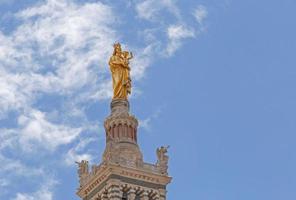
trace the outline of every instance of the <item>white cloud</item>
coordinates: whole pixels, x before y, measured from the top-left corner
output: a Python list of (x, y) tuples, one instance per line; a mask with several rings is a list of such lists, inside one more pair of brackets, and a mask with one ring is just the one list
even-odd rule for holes
[[(109, 27), (113, 22), (112, 12), (111, 8), (100, 3), (87, 3), (80, 6), (65, 0), (59, 1), (50, 0), (45, 3), (22, 11), (15, 16), (24, 22), (12, 33), (8, 36), (3, 35), (0, 31), (0, 95), (4, 97), (0, 101), (0, 113), (4, 113), (9, 110), (16, 109), (26, 106), (33, 101), (38, 92), (49, 93), (68, 94), (88, 85), (89, 94), (102, 90), (111, 90), (111, 88), (102, 87), (106, 81), (102, 79), (103, 75), (107, 70), (107, 61), (112, 49), (112, 44), (116, 40), (115, 31)], [(103, 98), (109, 98), (105, 91)]]
[(176, 17), (179, 18), (180, 13), (178, 8), (173, 0), (145, 0), (139, 3), (135, 6), (137, 14), (140, 18), (142, 18), (146, 20), (158, 20), (160, 17), (160, 15), (163, 10), (167, 11), (172, 14)]
[(6, 113), (7, 112), (13, 109), (17, 109), (27, 104), (27, 99), (25, 94), (19, 90), (23, 79), (19, 76), (17, 75), (13, 75), (6, 73), (2, 70), (0, 68), (0, 97), (1, 95), (0, 102), (0, 117)]
[(51, 191), (53, 186), (57, 184), (57, 181), (53, 180), (54, 179), (49, 179), (48, 181), (44, 183), (42, 187), (37, 191), (33, 193), (30, 194), (26, 193), (17, 193), (15, 198), (13, 199), (16, 200), (41, 200), (39, 199), (46, 200), (53, 200), (53, 192)]
[(194, 31), (189, 29), (190, 28), (187, 28), (182, 25), (173, 25), (169, 27), (168, 28), (168, 32), (167, 32), (169, 40), (170, 39), (181, 39), (190, 37), (194, 37)]
[(18, 122), (20, 129), (19, 128), (20, 136), (20, 142), (23, 148), (27, 150), (32, 150), (33, 147), (36, 148), (36, 143), (41, 145), (41, 147), (44, 147), (50, 150), (55, 150), (56, 147), (63, 144), (67, 144), (73, 141), (81, 132), (83, 128), (75, 128), (64, 125), (53, 124), (46, 119), (45, 113), (37, 110), (30, 110), (27, 115), (22, 115), (18, 118)]
[(41, 200), (39, 199), (46, 200), (51, 200), (53, 199), (53, 195), (52, 192), (51, 192), (47, 190), (41, 190), (33, 194), (18, 193), (15, 199), (16, 200)]
[(18, 184), (15, 180), (19, 179), (20, 177), (22, 181), (27, 182), (28, 182), (34, 179), (38, 178), (39, 182), (42, 182), (45, 177), (47, 176), (43, 169), (39, 167), (35, 167), (29, 166), (22, 162), (21, 160), (8, 158), (4, 156), (0, 153), (0, 163), (2, 163), (0, 170), (0, 199), (1, 198), (3, 194), (9, 192), (9, 188), (12, 186), (16, 186)]
[[(0, 119), (5, 119), (11, 112), (15, 113), (15, 127), (6, 127), (6, 124), (0, 124), (0, 161), (6, 165), (0, 169), (0, 185), (9, 187), (9, 180), (17, 177), (30, 176), (30, 180), (40, 176), (44, 179), (49, 179), (44, 172), (48, 167), (38, 162), (39, 167), (28, 166), (22, 156), (27, 156), (35, 153), (49, 156), (62, 146), (67, 148), (60, 151), (54, 161), (63, 159), (67, 165), (72, 165), (76, 161), (83, 159), (92, 160), (93, 156), (91, 152), (85, 150), (88, 144), (94, 141), (94, 137), (85, 137), (99, 130), (99, 122), (89, 122), (85, 112), (88, 103), (111, 98), (112, 94), (112, 86), (109, 73), (108, 62), (109, 57), (112, 52), (112, 43), (121, 39), (117, 36), (125, 33), (118, 32), (116, 26), (119, 13), (114, 13), (112, 7), (99, 2), (93, 3), (76, 3), (72, 0), (45, 0), (15, 14), (15, 18), (18, 22), (14, 30), (4, 33), (0, 32)], [(181, 47), (184, 40), (196, 37), (197, 30), (182, 20), (181, 13), (174, 0), (144, 0), (139, 2), (135, 7), (138, 16), (137, 20), (148, 20), (151, 26), (143, 31), (144, 43), (138, 46), (129, 46), (128, 49), (134, 51), (135, 57), (132, 61), (131, 77), (136, 81), (142, 79), (148, 66), (156, 59), (164, 55), (170, 56)], [(45, 186), (32, 193), (17, 193), (15, 200), (54, 199), (52, 189), (55, 184), (40, 181)], [(48, 96), (60, 98), (56, 103), (62, 106), (48, 111), (48, 105), (43, 103), (41, 99)], [(156, 116), (152, 116), (140, 122), (140, 127), (149, 129), (149, 123)], [(3, 152), (7, 150), (17, 151), (14, 159), (7, 158)], [(163, 19), (161, 24), (158, 19), (164, 13), (169, 14), (174, 20)], [(133, 87), (133, 95), (141, 92), (139, 88)], [(202, 22), (206, 18), (199, 13), (199, 18)]]
[(75, 151), (74, 149), (70, 149), (66, 155), (65, 158), (65, 164), (70, 165), (68, 166), (72, 166), (76, 163), (74, 162), (79, 162), (83, 160), (93, 161), (91, 160), (93, 160), (93, 156), (90, 154), (86, 153), (82, 153), (80, 154), (76, 152)]
[[(107, 61), (112, 51), (112, 43), (117, 40), (116, 31), (111, 27), (115, 23), (112, 8), (101, 3), (75, 3), (69, 0), (49, 0), (41, 2), (14, 15), (18, 23), (15, 29), (5, 33), (0, 32), (0, 119), (6, 119), (12, 111), (15, 115), (16, 121), (14, 127), (6, 127), (6, 124), (1, 124), (0, 131), (0, 157), (1, 163), (6, 163), (0, 168), (1, 186), (6, 185), (15, 178), (27, 175), (33, 180), (42, 176), (46, 179), (42, 168), (48, 168), (41, 163), (37, 163), (41, 168), (37, 168), (24, 164), (29, 150), (32, 155), (38, 154), (38, 156), (47, 155), (61, 146), (69, 145), (73, 146), (79, 137), (85, 132), (93, 132), (98, 130), (97, 126), (87, 120), (84, 112), (82, 103), (89, 101), (96, 92), (101, 92), (100, 98), (95, 100), (110, 98), (109, 92), (113, 89), (106, 83), (110, 82), (105, 75), (108, 71)], [(18, 193), (15, 199), (20, 200), (43, 199), (54, 199), (49, 187), (44, 187), (32, 194)], [(42, 106), (48, 107), (39, 99), (44, 96), (59, 97), (58, 103), (63, 107), (56, 112), (52, 111), (45, 111)], [(5, 157), (4, 151), (16, 152), (13, 160)], [(81, 156), (78, 150), (71, 153), (65, 150), (66, 154), (76, 157)], [(56, 160), (60, 159), (65, 154), (62, 150), (59, 156)], [(62, 101), (69, 98), (69, 102)], [(57, 162), (55, 161), (43, 161), (48, 162)], [(74, 117), (76, 121), (71, 121)]]
[(138, 49), (137, 52), (139, 52), (131, 63), (133, 67), (134, 66), (135, 66), (131, 72), (131, 75), (134, 80), (138, 80), (142, 78), (146, 69), (151, 63), (153, 59), (153, 54), (156, 52), (154, 52), (156, 49), (155, 43), (152, 42), (152, 43), (141, 49)]
[(42, 176), (45, 174), (42, 168), (33, 168), (26, 165), (19, 160), (13, 159), (12, 159), (5, 157), (1, 154), (0, 155), (0, 162), (3, 163), (3, 164), (0, 169), (1, 178), (2, 176), (4, 179), (4, 175), (11, 175), (11, 174), (25, 177), (25, 176), (29, 177), (36, 176)]
[(184, 25), (172, 25), (168, 27), (167, 32), (169, 42), (167, 46), (166, 52), (168, 56), (170, 56), (175, 53), (176, 50), (181, 47), (182, 43), (182, 39), (183, 40), (187, 38), (194, 38), (196, 35), (194, 30), (189, 27), (185, 27)]
[[(182, 45), (185, 39), (192, 38), (196, 38), (199, 32), (205, 31), (203, 26), (198, 27), (195, 25), (188, 25), (184, 19), (182, 11), (177, 5), (176, 1), (170, 0), (145, 0), (137, 3), (135, 7), (138, 17), (149, 21), (153, 24), (152, 28), (150, 27), (141, 31), (141, 34), (146, 42), (148, 47), (155, 47), (151, 50), (155, 52), (153, 52), (148, 56), (142, 62), (148, 66), (151, 62), (152, 58), (156, 56), (162, 56), (169, 57), (173, 55)], [(203, 23), (208, 14), (206, 6), (200, 5), (196, 7), (193, 14), (195, 18), (200, 25), (203, 25)], [(162, 33), (167, 33), (167, 36), (162, 36)], [(175, 23), (172, 23), (173, 19), (175, 19)], [(166, 15), (166, 13), (170, 13), (170, 15)], [(167, 42), (163, 41), (167, 40)]]
[(111, 78), (110, 80), (103, 82), (105, 83), (100, 84), (99, 88), (94, 94), (90, 95), (90, 99), (97, 100), (102, 100), (107, 98), (111, 98), (113, 94), (112, 92), (113, 91), (109, 89), (112, 88), (112, 83)]
[[(16, 16), (22, 23), (7, 36), (0, 32), (0, 118), (5, 118), (10, 111), (16, 110), (19, 115), (19, 126), (15, 130), (9, 129), (4, 129), (7, 140), (12, 140), (12, 134), (20, 130), (21, 142), (27, 145), (34, 141), (53, 149), (60, 145), (69, 143), (75, 139), (81, 130), (68, 125), (58, 124), (54, 122), (49, 122), (46, 118), (47, 113), (42, 112), (33, 106), (39, 103), (37, 98), (44, 94), (62, 95), (68, 98), (72, 96), (72, 101), (77, 104), (70, 106), (72, 111), (76, 109), (80, 101), (89, 99), (99, 92), (100, 98), (95, 100), (110, 98), (111, 91), (110, 80), (106, 80), (104, 75), (108, 70), (106, 61), (111, 53), (113, 43), (116, 39), (115, 32), (110, 26), (114, 18), (111, 8), (100, 3), (94, 3), (76, 4), (66, 0), (49, 0), (44, 3), (31, 7), (16, 14)], [(71, 113), (57, 113), (62, 118), (68, 118)], [(79, 124), (83, 127), (89, 126), (87, 120), (82, 120), (85, 124)]]
[(84, 153), (87, 151), (86, 148), (90, 143), (99, 141), (98, 140), (98, 138), (92, 137), (83, 137), (85, 138), (80, 138), (79, 143), (72, 148), (68, 150), (64, 157), (65, 163), (66, 165), (73, 166), (73, 165), (75, 162), (79, 162), (82, 160), (86, 160), (91, 161), (95, 158), (92, 157), (94, 156), (89, 153)]
[(146, 131), (150, 131), (151, 129), (151, 121), (156, 120), (159, 116), (161, 113), (163, 108), (161, 107), (156, 110), (149, 116), (144, 119), (140, 119), (139, 122), (139, 128), (142, 128), (146, 130)]
[[(67, 125), (67, 123), (54, 123), (49, 120), (49, 114), (34, 109), (30, 109), (18, 117), (17, 123), (19, 127), (10, 129), (0, 129), (1, 133), (0, 138), (3, 141), (0, 145), (0, 149), (15, 148), (20, 149), (26, 152), (37, 152), (41, 150), (46, 150), (52, 152), (56, 150), (59, 146), (69, 144), (77, 140), (81, 136), (83, 132), (95, 132), (99, 130), (98, 125), (87, 121), (84, 117), (80, 112), (78, 117), (81, 121), (80, 126), (76, 127), (72, 125)], [(76, 147), (80, 148), (81, 144)], [(78, 113), (72, 113), (75, 115)]]
[[(83, 5), (77, 5), (68, 1), (60, 1), (50, 0), (45, 4), (22, 11), (17, 15), (20, 19), (24, 20), (24, 24), (19, 27), (14, 35), (14, 40), (22, 45), (20, 46), (30, 47), (34, 52), (31, 54), (35, 54), (42, 59), (48, 59), (55, 58), (52, 62), (46, 63), (47, 65), (40, 63), (36, 63), (38, 70), (45, 69), (56, 74), (56, 80), (52, 80), (57, 83), (50, 89), (54, 91), (62, 89), (67, 90), (76, 89), (89, 84), (95, 84), (98, 77), (93, 75), (97, 72), (99, 74), (106, 71), (107, 67), (106, 61), (112, 50), (112, 43), (116, 40), (115, 31), (108, 27), (114, 22), (111, 8), (100, 3), (87, 3)], [(32, 44), (37, 44), (37, 49), (31, 48)]]
[(206, 7), (202, 5), (200, 5), (195, 9), (193, 14), (195, 18), (199, 24), (203, 24), (204, 19), (208, 16), (208, 12)]

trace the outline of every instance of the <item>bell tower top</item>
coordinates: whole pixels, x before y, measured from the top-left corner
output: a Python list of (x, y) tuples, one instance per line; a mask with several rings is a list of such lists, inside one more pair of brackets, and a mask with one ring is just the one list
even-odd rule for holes
[(166, 186), (172, 180), (168, 175), (168, 160), (167, 151), (168, 147), (161, 147), (156, 150), (157, 162), (153, 164), (144, 162), (142, 153), (137, 143), (138, 139), (137, 135), (138, 121), (135, 116), (131, 115), (129, 111), (130, 106), (126, 95), (131, 92), (131, 81), (128, 74), (130, 70), (128, 60), (124, 60), (124, 56), (119, 43), (114, 46), (114, 51), (113, 55), (110, 59), (109, 63), (112, 76), (114, 96), (111, 102), (111, 113), (105, 120), (104, 125), (106, 136), (106, 147), (103, 154), (101, 163), (97, 165), (93, 165), (89, 171), (88, 161), (84, 161), (78, 162), (78, 172), (80, 185), (76, 194), (84, 200), (166, 200)]

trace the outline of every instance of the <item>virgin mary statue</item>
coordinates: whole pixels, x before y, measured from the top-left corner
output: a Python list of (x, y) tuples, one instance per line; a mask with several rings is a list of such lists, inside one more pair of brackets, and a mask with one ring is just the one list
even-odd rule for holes
[(109, 60), (109, 64), (112, 76), (113, 88), (113, 99), (121, 99), (126, 100), (128, 95), (131, 91), (131, 82), (130, 75), (129, 71), (130, 71), (129, 65), (129, 61), (132, 57), (125, 56), (127, 52), (122, 52), (120, 43), (116, 43), (115, 45), (114, 43), (114, 49), (113, 54)]

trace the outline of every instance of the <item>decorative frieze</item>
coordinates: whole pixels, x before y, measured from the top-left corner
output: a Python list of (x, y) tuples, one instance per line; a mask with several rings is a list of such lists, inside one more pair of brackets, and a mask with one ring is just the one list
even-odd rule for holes
[(110, 116), (106, 118), (104, 124), (106, 135), (106, 141), (123, 142), (123, 141), (130, 142), (137, 144), (137, 131), (138, 123), (137, 119), (133, 116), (129, 114), (129, 104), (127, 100), (114, 100), (111, 104), (111, 109), (112, 111)]
[(136, 173), (128, 171), (122, 170), (120, 174), (123, 176), (125, 176), (133, 178), (140, 179), (144, 180), (158, 183), (160, 182), (159, 178), (155, 178), (151, 176), (144, 175), (139, 173)]
[(104, 174), (101, 176), (89, 185), (84, 191), (85, 194), (87, 194), (93, 189), (101, 183), (103, 183), (101, 182), (107, 178), (107, 176), (108, 175)]
[(123, 116), (125, 117), (119, 116), (115, 116), (117, 117), (110, 116), (110, 117), (106, 119), (104, 124), (105, 130), (109, 130), (111, 128), (115, 126), (121, 125), (125, 125), (130, 126), (134, 128), (137, 128), (138, 124), (138, 123), (137, 119), (133, 116)]

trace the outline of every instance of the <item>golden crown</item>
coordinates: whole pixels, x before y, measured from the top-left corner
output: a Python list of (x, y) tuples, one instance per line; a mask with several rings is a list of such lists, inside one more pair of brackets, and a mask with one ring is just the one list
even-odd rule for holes
[(118, 47), (122, 47), (121, 46), (119, 42), (115, 43), (113, 45), (114, 48)]

